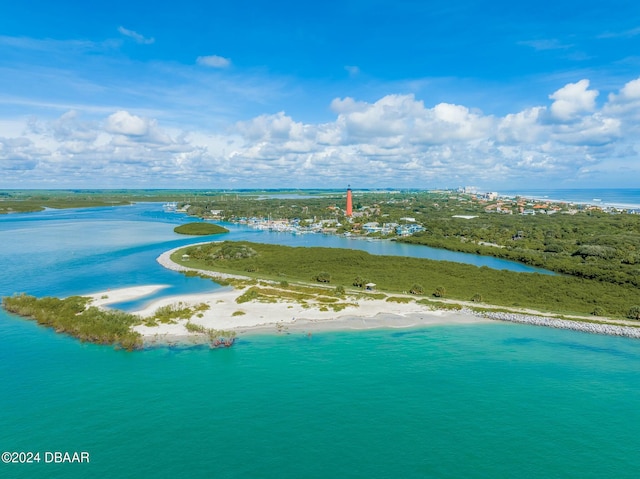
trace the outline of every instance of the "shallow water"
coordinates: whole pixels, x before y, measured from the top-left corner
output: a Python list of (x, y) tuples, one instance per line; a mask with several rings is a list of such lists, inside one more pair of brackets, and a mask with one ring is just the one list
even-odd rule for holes
[(471, 326), (441, 326), (420, 330), (314, 334), (313, 339), (303, 335), (259, 336), (241, 339), (234, 348), (222, 350), (161, 348), (133, 354), (92, 345), (83, 345), (21, 320), (1, 322), (4, 344), (0, 365), (4, 393), (0, 402), (0, 443), (5, 450), (89, 451), (91, 464), (2, 464), (3, 477), (87, 477), (88, 473), (108, 477), (170, 477), (236, 477), (601, 477), (634, 477), (640, 465), (638, 455), (640, 356), (638, 341), (500, 323)]

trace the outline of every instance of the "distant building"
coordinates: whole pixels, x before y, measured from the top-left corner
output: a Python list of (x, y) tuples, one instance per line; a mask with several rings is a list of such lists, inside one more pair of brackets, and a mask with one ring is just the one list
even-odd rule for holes
[(396, 227), (396, 233), (400, 236), (409, 236), (415, 233), (419, 232), (424, 231), (424, 227), (420, 225), (416, 224), (407, 224), (401, 225)]

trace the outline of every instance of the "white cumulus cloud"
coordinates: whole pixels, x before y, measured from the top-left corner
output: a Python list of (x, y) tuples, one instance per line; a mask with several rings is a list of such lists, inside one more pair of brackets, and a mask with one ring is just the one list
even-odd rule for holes
[(464, 105), (444, 102), (429, 106), (413, 95), (391, 94), (370, 102), (348, 97), (334, 99), (330, 105), (334, 118), (321, 122), (304, 122), (285, 112), (258, 115), (228, 126), (224, 132), (212, 132), (208, 127), (182, 129), (161, 124), (161, 120), (122, 109), (96, 118), (85, 119), (82, 111), (71, 109), (54, 120), (21, 119), (22, 125), (3, 123), (4, 138), (0, 138), (0, 183), (9, 187), (30, 177), (30, 186), (47, 185), (53, 178), (80, 186), (105, 185), (117, 186), (214, 187), (332, 187), (357, 182), (364, 186), (428, 187), (479, 184), (498, 188), (557, 184), (578, 178), (597, 184), (619, 170), (630, 178), (640, 176), (637, 159), (640, 149), (640, 78), (631, 80), (609, 95), (601, 107), (596, 104), (598, 91), (590, 89), (588, 79), (564, 85), (549, 96), (550, 101), (501, 116), (487, 114)]
[(215, 55), (208, 56), (199, 56), (196, 60), (197, 64), (204, 66), (216, 68), (225, 68), (229, 67), (231, 63), (230, 59), (221, 56)]
[(597, 90), (588, 90), (590, 82), (586, 78), (575, 83), (569, 83), (552, 94), (549, 98), (555, 100), (551, 106), (551, 112), (554, 117), (560, 120), (565, 121), (574, 119), (579, 114), (593, 111), (595, 107), (595, 100), (599, 93)]
[(108, 117), (105, 123), (105, 130), (109, 132), (129, 136), (145, 136), (149, 131), (149, 120), (130, 114), (129, 112), (120, 110)]
[(618, 93), (611, 93), (608, 98), (608, 102), (602, 110), (607, 114), (613, 116), (622, 117), (627, 119), (636, 121), (640, 120), (640, 78), (627, 82)]

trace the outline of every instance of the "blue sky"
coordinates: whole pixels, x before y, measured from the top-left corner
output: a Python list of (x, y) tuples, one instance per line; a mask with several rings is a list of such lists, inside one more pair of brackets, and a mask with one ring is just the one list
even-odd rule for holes
[(629, 1), (416, 1), (352, 0), (315, 2), (270, 1), (201, 2), (131, 1), (93, 2), (26, 0), (0, 5), (0, 188), (66, 188), (186, 187), (203, 188), (278, 187), (364, 187), (427, 188), (471, 185), (493, 190), (544, 187), (637, 187), (640, 170), (640, 3)]

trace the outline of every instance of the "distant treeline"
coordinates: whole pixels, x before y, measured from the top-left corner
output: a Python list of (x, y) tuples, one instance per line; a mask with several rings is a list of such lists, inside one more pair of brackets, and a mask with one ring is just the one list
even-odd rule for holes
[(318, 194), (327, 191), (321, 190), (260, 190), (242, 189), (231, 192), (227, 190), (188, 190), (166, 189), (70, 189), (66, 190), (0, 190), (0, 214), (13, 213), (21, 213), (41, 211), (45, 208), (53, 208), (57, 209), (87, 207), (96, 207), (120, 205), (136, 202), (179, 202), (183, 204), (203, 204), (213, 199), (228, 199), (243, 200), (249, 198), (254, 200), (259, 196), (265, 196), (281, 194), (294, 194), (309, 195)]
[(88, 207), (101, 207), (130, 204), (134, 202), (192, 201), (199, 197), (207, 197), (211, 192), (184, 190), (80, 190), (10, 190), (0, 191), (0, 214), (15, 213), (23, 213), (41, 211), (46, 208), (62, 209)]

